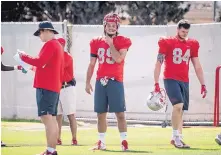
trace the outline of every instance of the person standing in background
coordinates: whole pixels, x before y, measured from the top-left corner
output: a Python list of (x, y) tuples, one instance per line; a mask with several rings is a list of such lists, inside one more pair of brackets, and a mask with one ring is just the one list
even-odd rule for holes
[[(62, 145), (61, 134), (62, 122), (63, 118), (62, 114), (67, 116), (69, 120), (70, 127), (72, 135), (72, 145), (76, 145), (78, 144), (76, 136), (77, 132), (77, 123), (75, 115), (76, 111), (76, 95), (75, 91), (76, 81), (74, 77), (73, 60), (73, 59), (69, 53), (64, 51), (64, 74), (61, 92), (60, 93), (58, 108), (57, 120), (58, 124), (59, 134), (57, 142), (57, 145)], [(66, 43), (65, 39), (61, 38), (58, 39), (59, 43), (63, 46), (63, 50), (64, 48)]]

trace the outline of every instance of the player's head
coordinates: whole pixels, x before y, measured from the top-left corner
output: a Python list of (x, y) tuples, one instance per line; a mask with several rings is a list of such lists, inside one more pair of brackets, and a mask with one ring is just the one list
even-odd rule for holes
[(57, 39), (60, 44), (61, 44), (64, 49), (66, 42), (64, 38), (59, 38)]
[(177, 27), (177, 33), (178, 37), (182, 38), (180, 39), (185, 39), (187, 36), (189, 32), (190, 26), (191, 26), (188, 20), (185, 20), (183, 19), (179, 21)]
[(49, 40), (54, 37), (54, 34), (58, 34), (58, 33), (54, 28), (51, 22), (47, 21), (43, 21), (45, 22), (41, 22), (38, 27), (38, 29), (34, 34), (34, 36), (39, 36), (42, 41), (45, 42)]
[(110, 13), (106, 15), (103, 20), (104, 31), (105, 35), (107, 35), (111, 37), (118, 34), (118, 29), (120, 25), (120, 17), (116, 14), (114, 13)]

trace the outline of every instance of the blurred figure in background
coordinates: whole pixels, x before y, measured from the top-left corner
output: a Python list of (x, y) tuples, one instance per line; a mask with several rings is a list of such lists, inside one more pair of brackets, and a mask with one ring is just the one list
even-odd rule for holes
[[(69, 53), (65, 51), (64, 52), (64, 74), (61, 92), (60, 93), (58, 108), (58, 113), (56, 118), (58, 123), (59, 134), (57, 142), (58, 145), (62, 145), (61, 135), (61, 131), (62, 125), (63, 115), (65, 115), (68, 117), (71, 131), (72, 135), (72, 145), (76, 145), (78, 144), (76, 136), (77, 132), (77, 123), (75, 115), (76, 111), (76, 95), (75, 91), (76, 81), (74, 77), (73, 60), (73, 59)], [(63, 49), (64, 49), (66, 41), (62, 38), (59, 38), (58, 40), (63, 47)]]

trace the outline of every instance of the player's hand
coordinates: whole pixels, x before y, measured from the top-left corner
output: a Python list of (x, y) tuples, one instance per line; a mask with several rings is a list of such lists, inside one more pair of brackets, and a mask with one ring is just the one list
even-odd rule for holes
[(25, 52), (18, 49), (17, 48), (17, 53), (18, 53), (20, 58), (22, 58), (22, 55), (26, 53)]
[(22, 58), (23, 53), (19, 51), (18, 54), (20, 58), (21, 60)]
[(20, 65), (16, 66), (14, 66), (14, 69), (17, 70), (21, 70), (23, 74), (24, 72), (26, 75), (27, 71)]
[(22, 66), (19, 65), (17, 66), (16, 67), (17, 70), (22, 70)]
[(92, 95), (91, 94), (93, 91), (93, 89), (90, 83), (87, 83), (86, 86), (85, 90), (88, 94)]
[(113, 45), (113, 38), (112, 38), (108, 36), (106, 36), (105, 39), (106, 43), (110, 46)]
[(156, 92), (160, 92), (160, 88), (159, 83), (155, 83), (155, 87), (154, 91)]
[(207, 93), (207, 90), (205, 85), (203, 85), (202, 84), (201, 89), (202, 98), (205, 98)]

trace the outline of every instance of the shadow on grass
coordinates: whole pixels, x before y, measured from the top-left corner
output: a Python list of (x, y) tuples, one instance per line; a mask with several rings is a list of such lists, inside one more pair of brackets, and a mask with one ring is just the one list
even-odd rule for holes
[(186, 150), (197, 150), (201, 151), (199, 150), (206, 151), (212, 151), (221, 150), (217, 148), (218, 149), (214, 148), (215, 149), (206, 148), (208, 149), (204, 148), (190, 148)]
[[(41, 147), (46, 145), (44, 144), (8, 144), (5, 146), (1, 148), (17, 147)], [(59, 147), (65, 146), (65, 147), (69, 146), (73, 147), (84, 146), (89, 146), (87, 145), (79, 145), (75, 146), (68, 144), (70, 145), (66, 144), (64, 144), (56, 146)]]
[[(201, 151), (214, 151), (221, 150), (221, 149), (215, 148), (214, 149), (212, 148), (213, 149), (207, 148), (175, 148), (173, 149), (181, 150), (192, 151), (196, 150)], [(159, 148), (162, 149), (166, 149), (164, 148)]]
[[(139, 150), (141, 151), (135, 150), (129, 150), (127, 151), (124, 152), (126, 153), (154, 153), (150, 151), (145, 151)], [(116, 152), (125, 153), (123, 152), (120, 150), (112, 150), (106, 149), (108, 150), (102, 150), (105, 152)]]

